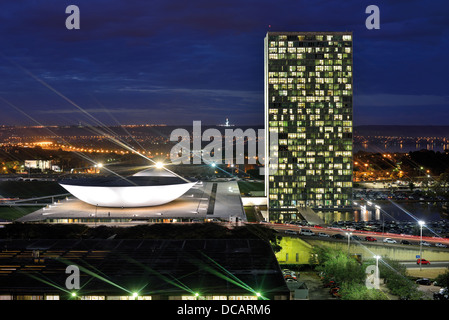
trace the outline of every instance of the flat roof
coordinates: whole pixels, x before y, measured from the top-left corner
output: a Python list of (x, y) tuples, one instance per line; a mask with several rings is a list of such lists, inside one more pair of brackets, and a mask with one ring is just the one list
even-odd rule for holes
[[(79, 266), (81, 277), (79, 295), (109, 295), (128, 296), (132, 292), (139, 291), (139, 295), (147, 295), (163, 297), (184, 295), (188, 296), (198, 291), (201, 295), (255, 295), (256, 291), (271, 299), (276, 295), (289, 296), (289, 291), (277, 261), (269, 243), (258, 239), (229, 239), (179, 240), (119, 239), (108, 240), (100, 239), (70, 239), (64, 240), (52, 239), (40, 240), (0, 240), (0, 294), (58, 294), (62, 296), (69, 296), (64, 284), (68, 276), (64, 271), (69, 264)], [(34, 261), (33, 252), (39, 252), (39, 260)]]

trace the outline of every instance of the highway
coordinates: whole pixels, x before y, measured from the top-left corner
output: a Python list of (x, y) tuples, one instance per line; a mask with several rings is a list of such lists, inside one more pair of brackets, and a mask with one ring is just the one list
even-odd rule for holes
[[(334, 241), (347, 242), (347, 237), (346, 233), (351, 233), (352, 237), (356, 236), (360, 238), (360, 242), (373, 244), (374, 245), (380, 245), (397, 246), (399, 247), (410, 246), (405, 244), (401, 244), (401, 241), (405, 240), (409, 242), (411, 247), (419, 247), (421, 237), (419, 236), (401, 234), (383, 233), (364, 231), (352, 229), (342, 229), (330, 227), (327, 228), (318, 226), (308, 227), (310, 226), (303, 226), (284, 224), (280, 224), (266, 223), (266, 225), (281, 233), (286, 234), (285, 231), (288, 230), (294, 231), (298, 233), (298, 235), (287, 233), (290, 236), (298, 237), (306, 239), (313, 237), (313, 238), (328, 241)], [(422, 237), (422, 241), (429, 242), (430, 246), (423, 246), (423, 248), (428, 249), (449, 250), (449, 238), (426, 237)], [(300, 229), (308, 229), (314, 232), (316, 236), (311, 236), (299, 235)], [(394, 239), (398, 243), (386, 243), (382, 241), (386, 238)], [(338, 239), (331, 237), (336, 234), (344, 235), (344, 239)], [(378, 241), (366, 241), (364, 237), (372, 237)], [(437, 244), (441, 244), (447, 246), (446, 248), (434, 246)], [(319, 236), (319, 233), (329, 235), (329, 237)], [(357, 242), (359, 241), (351, 238), (351, 243)]]

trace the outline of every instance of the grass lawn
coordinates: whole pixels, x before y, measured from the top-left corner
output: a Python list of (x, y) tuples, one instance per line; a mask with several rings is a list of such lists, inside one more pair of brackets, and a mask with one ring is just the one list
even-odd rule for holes
[(411, 277), (422, 278), (435, 279), (438, 275), (443, 274), (447, 271), (447, 268), (422, 268), (422, 270), (419, 270), (419, 268), (415, 268), (411, 269), (407, 269), (407, 275)]
[(255, 211), (254, 207), (250, 206), (245, 206), (244, 209), (247, 219), (248, 222), (256, 222), (257, 220), (255, 215)]
[[(54, 181), (2, 181), (0, 184), (0, 198), (17, 198), (24, 199), (36, 197), (43, 197), (67, 193), (67, 191)], [(12, 221), (28, 214), (42, 208), (42, 206), (24, 206), (18, 207), (0, 206), (0, 220), (5, 220)], [(45, 200), (41, 201), (45, 203)]]
[(21, 199), (37, 197), (48, 196), (67, 193), (68, 192), (55, 181), (2, 181), (0, 184), (0, 198), (21, 198)]
[(238, 183), (239, 189), (241, 193), (248, 193), (252, 191), (264, 191), (265, 186), (264, 182), (252, 182), (242, 181), (238, 181)]
[(38, 210), (42, 208), (43, 207), (37, 206), (39, 207), (30, 206), (26, 206), (28, 207), (0, 207), (0, 220), (5, 220), (12, 221), (26, 215), (30, 213)]

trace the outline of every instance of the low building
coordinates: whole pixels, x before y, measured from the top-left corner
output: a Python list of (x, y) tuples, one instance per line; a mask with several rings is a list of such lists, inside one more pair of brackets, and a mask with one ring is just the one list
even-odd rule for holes
[[(0, 300), (65, 300), (70, 299), (93, 300), (230, 300), (254, 300), (263, 299), (286, 300), (290, 299), (290, 292), (285, 282), (278, 263), (269, 243), (262, 240), (244, 239), (170, 240), (122, 240), (118, 239), (102, 240), (98, 239), (70, 240), (0, 240)], [(66, 284), (74, 284), (73, 277), (76, 273), (71, 274), (69, 266), (75, 266), (79, 271), (79, 281), (80, 289), (70, 289)]]
[(57, 172), (61, 172), (61, 168), (59, 166), (55, 165), (53, 161), (51, 160), (25, 160), (24, 165), (25, 169), (28, 170), (33, 169), (42, 171), (42, 172), (50, 170)]

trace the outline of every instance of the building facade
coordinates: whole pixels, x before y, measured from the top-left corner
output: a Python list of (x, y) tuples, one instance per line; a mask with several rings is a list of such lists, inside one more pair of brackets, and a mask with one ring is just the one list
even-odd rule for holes
[(285, 213), (303, 207), (321, 210), (326, 209), (333, 210), (350, 206), (352, 201), (352, 180), (353, 118), (353, 57), (352, 32), (268, 32), (265, 38), (264, 48), (265, 80), (265, 113), (266, 139), (269, 140), (269, 132), (277, 132), (278, 145), (266, 144), (266, 159), (270, 153), (270, 162), (265, 188), (270, 212)]

